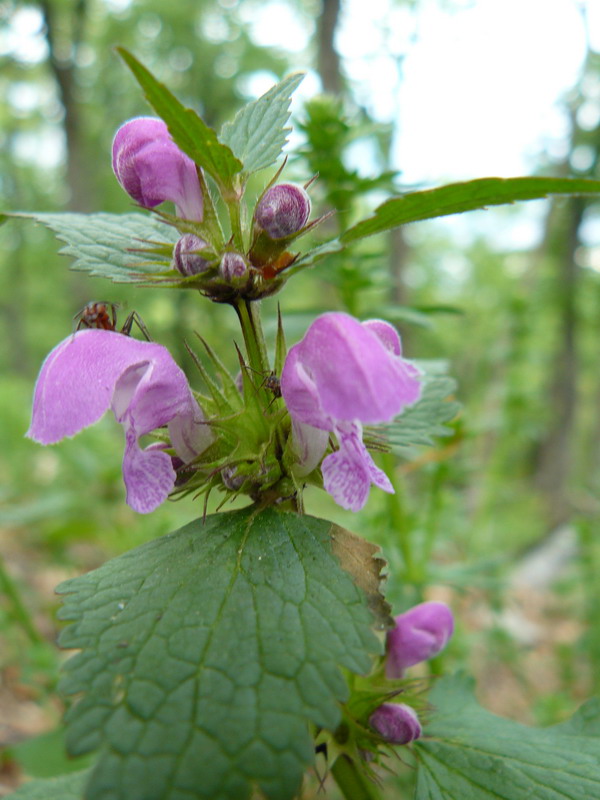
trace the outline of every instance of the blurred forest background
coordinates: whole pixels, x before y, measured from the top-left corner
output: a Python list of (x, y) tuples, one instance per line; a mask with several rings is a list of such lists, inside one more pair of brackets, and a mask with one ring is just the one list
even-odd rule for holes
[[(433, 448), (410, 449), (395, 469), (403, 510), (376, 491), (360, 516), (343, 512), (321, 493), (308, 496), (308, 512), (326, 515), (383, 546), (389, 565), (388, 595), (398, 609), (422, 598), (447, 600), (455, 609), (459, 630), (444, 660), (444, 669), (467, 667), (477, 676), (480, 701), (497, 713), (540, 725), (560, 721), (600, 687), (600, 543), (596, 531), (600, 499), (600, 369), (600, 255), (587, 238), (599, 210), (588, 197), (539, 204), (537, 244), (526, 251), (514, 246), (507, 232), (525, 209), (508, 207), (461, 218), (459, 237), (448, 224), (422, 223), (364, 242), (351, 253), (325, 259), (280, 296), (288, 342), (298, 341), (312, 317), (326, 309), (343, 309), (362, 317), (385, 317), (399, 326), (408, 358), (433, 359), (456, 379), (462, 410)], [(311, 190), (316, 212), (336, 208), (330, 227), (363, 214), (390, 193), (403, 191), (402, 166), (393, 159), (394, 124), (375, 121), (360, 101), (370, 88), (352, 81), (335, 45), (345, 0), (284, 0), (271, 4), (249, 0), (45, 0), (25, 2), (0, 1), (0, 193), (5, 210), (130, 211), (131, 204), (109, 168), (111, 140), (117, 127), (130, 116), (150, 113), (137, 86), (113, 50), (117, 43), (131, 50), (186, 103), (217, 128), (241, 106), (291, 70), (309, 69), (308, 90), (294, 102), (294, 154), (284, 177), (302, 182), (319, 173)], [(145, 517), (136, 516), (123, 502), (120, 428), (109, 417), (74, 440), (44, 449), (23, 438), (28, 425), (33, 384), (44, 355), (73, 329), (73, 317), (90, 299), (113, 301), (140, 314), (155, 340), (168, 345), (194, 381), (194, 370), (182, 341), (197, 329), (234, 369), (233, 338), (239, 339), (234, 312), (190, 294), (126, 288), (69, 271), (52, 234), (30, 222), (10, 220), (0, 228), (0, 742), (0, 796), (27, 774), (45, 776), (66, 769), (56, 732), (63, 709), (55, 693), (60, 656), (57, 652), (54, 585), (142, 542), (172, 530), (198, 515), (201, 507), (188, 498)], [(540, 151), (537, 174), (600, 177), (600, 56), (589, 50), (579, 84), (562, 99), (569, 130), (560, 159)], [(269, 4), (287, 10), (278, 46), (264, 45), (254, 23)], [(496, 231), (492, 239), (468, 224), (485, 213)], [(408, 18), (420, 13), (420, 0), (396, 0)], [(412, 558), (402, 554), (398, 532), (412, 542)], [(276, 307), (275, 300), (264, 307), (271, 325)], [(261, 174), (254, 188), (258, 192), (271, 175)]]

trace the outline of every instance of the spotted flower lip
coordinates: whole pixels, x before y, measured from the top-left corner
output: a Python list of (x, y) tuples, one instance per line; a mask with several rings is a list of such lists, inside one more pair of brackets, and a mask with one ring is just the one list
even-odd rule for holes
[(71, 436), (98, 421), (109, 408), (123, 427), (126, 441), (123, 462), (123, 475), (127, 493), (127, 503), (139, 513), (149, 513), (164, 501), (174, 486), (176, 476), (170, 456), (161, 449), (150, 447), (142, 449), (139, 444), (139, 437), (167, 425), (172, 445), (178, 456), (188, 464), (212, 442), (213, 435), (191, 391), (185, 375), (164, 347), (152, 342), (141, 341), (112, 331), (89, 329), (73, 334), (56, 346), (44, 361), (35, 386), (31, 424), (26, 436), (42, 444), (52, 444)]
[(397, 679), (403, 677), (405, 670), (409, 667), (432, 658), (444, 649), (454, 631), (454, 621), (452, 612), (446, 604), (439, 602), (424, 602), (395, 617), (395, 627), (388, 632), (386, 643), (386, 678)]
[(163, 120), (151, 117), (137, 117), (123, 124), (114, 137), (112, 149), (112, 164), (115, 175), (123, 188), (140, 205), (152, 208), (167, 200), (175, 203), (179, 215), (189, 220), (203, 221), (203, 198), (196, 165), (173, 141)]
[(383, 320), (370, 320), (362, 323), (345, 313), (331, 312), (318, 317), (311, 325), (302, 341), (292, 347), (288, 353), (281, 376), (281, 391), (293, 422), (299, 476), (307, 462), (318, 464), (327, 447), (327, 437), (311, 435), (310, 428), (336, 433), (340, 449), (325, 458), (322, 464), (324, 487), (339, 505), (357, 512), (366, 503), (371, 483), (392, 494), (393, 488), (387, 476), (376, 467), (362, 440), (363, 423), (371, 425), (388, 422), (420, 397), (421, 389), (418, 370), (403, 359), (399, 335), (393, 326)]

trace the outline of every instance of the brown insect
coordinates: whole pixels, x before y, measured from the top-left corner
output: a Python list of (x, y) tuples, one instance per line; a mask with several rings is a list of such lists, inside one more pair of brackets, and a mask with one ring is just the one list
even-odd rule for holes
[(116, 332), (129, 336), (134, 322), (148, 342), (152, 340), (143, 321), (137, 312), (133, 311), (129, 314), (120, 330), (117, 327), (117, 303), (101, 301), (102, 302), (92, 301), (74, 316), (77, 331), (83, 328), (99, 329)]
[(268, 390), (272, 392), (275, 398), (281, 398), (281, 391), (280, 380), (278, 376), (272, 371), (264, 380), (262, 385)]

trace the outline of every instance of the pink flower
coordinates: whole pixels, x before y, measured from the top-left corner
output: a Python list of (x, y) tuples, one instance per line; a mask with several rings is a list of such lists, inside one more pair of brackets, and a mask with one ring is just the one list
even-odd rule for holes
[(362, 323), (347, 314), (334, 312), (324, 314), (313, 322), (302, 341), (291, 348), (287, 356), (281, 376), (281, 390), (293, 422), (293, 434), (299, 459), (298, 474), (307, 474), (307, 465), (317, 465), (326, 448), (328, 437), (324, 432), (335, 432), (340, 448), (325, 458), (322, 467), (325, 488), (341, 506), (356, 512), (363, 507), (368, 497), (371, 483), (390, 493), (394, 491), (386, 475), (376, 467), (362, 440), (362, 425), (389, 422), (407, 406), (419, 398), (421, 389), (416, 368), (402, 359), (400, 339), (394, 327), (381, 320), (372, 320)]
[(267, 190), (258, 202), (254, 215), (256, 222), (267, 234), (270, 238), (275, 240), (289, 237), (295, 234), (303, 228), (309, 217), (311, 208), (310, 199), (306, 191), (301, 187), (294, 184), (284, 183), (274, 185)]
[(149, 117), (138, 117), (127, 122), (119, 128), (113, 140), (112, 155), (112, 166), (117, 179), (125, 191), (142, 206), (152, 208), (168, 200), (175, 203), (179, 215), (187, 219), (201, 221), (203, 217), (203, 199), (196, 166), (192, 160), (175, 145), (166, 125), (161, 119)]
[(396, 627), (388, 632), (386, 644), (386, 678), (395, 679), (403, 677), (405, 669), (433, 657), (443, 650), (453, 634), (454, 624), (452, 612), (446, 604), (438, 602), (424, 602), (395, 617)]
[(173, 488), (176, 476), (170, 456), (161, 449), (151, 446), (141, 450), (138, 441), (140, 437), (160, 427), (167, 426), (173, 448), (184, 463), (189, 463), (210, 444), (213, 436), (194, 397), (184, 374), (164, 347), (155, 343), (137, 340), (113, 331), (91, 329), (79, 331), (61, 342), (47, 357), (43, 364), (35, 387), (31, 425), (26, 436), (42, 444), (51, 444), (70, 436), (98, 421), (110, 407), (125, 433), (125, 451), (123, 461), (123, 474), (127, 492), (127, 503), (139, 513), (148, 513), (163, 502)]
[(369, 719), (370, 726), (375, 730), (387, 741), (394, 744), (407, 744), (421, 736), (422, 728), (415, 711), (409, 705), (392, 703), (384, 703), (373, 712)]

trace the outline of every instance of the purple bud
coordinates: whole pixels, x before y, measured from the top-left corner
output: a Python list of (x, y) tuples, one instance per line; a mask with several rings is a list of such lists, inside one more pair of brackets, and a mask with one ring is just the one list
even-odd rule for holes
[(198, 274), (206, 270), (209, 266), (209, 262), (202, 258), (196, 251), (204, 249), (208, 244), (199, 237), (193, 234), (184, 234), (177, 242), (174, 248), (172, 265), (184, 276), (190, 276)]
[(290, 183), (274, 185), (264, 193), (256, 207), (254, 214), (255, 220), (259, 227), (263, 229), (271, 239), (280, 239), (288, 237), (296, 233), (303, 228), (309, 217), (311, 208), (310, 199), (307, 193), (302, 187)]
[(227, 280), (241, 277), (247, 272), (247, 265), (243, 257), (237, 253), (233, 252), (226, 252), (223, 256), (220, 266), (220, 271), (223, 277)]
[(137, 202), (146, 207), (152, 208), (168, 200), (175, 203), (179, 214), (185, 218), (200, 221), (203, 216), (203, 197), (195, 164), (173, 141), (164, 122), (160, 119), (148, 117), (138, 117), (127, 122), (119, 128), (113, 140), (112, 157), (113, 170), (121, 186)]
[(397, 626), (387, 634), (386, 678), (391, 679), (402, 678), (405, 669), (435, 656), (444, 648), (452, 635), (454, 628), (454, 622), (452, 612), (446, 604), (438, 602), (425, 602), (394, 618)]
[(394, 744), (407, 744), (421, 736), (422, 729), (416, 713), (411, 707), (404, 704), (384, 703), (373, 712), (369, 719), (370, 726), (386, 740)]

